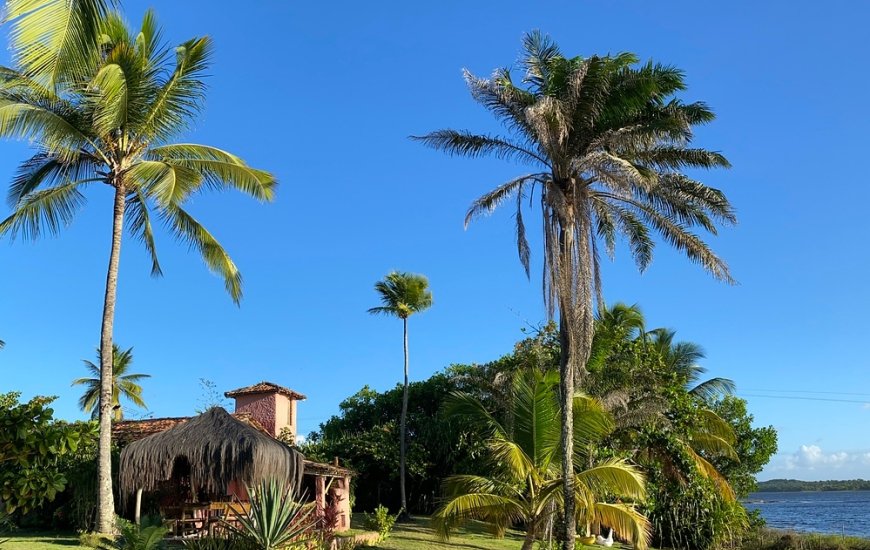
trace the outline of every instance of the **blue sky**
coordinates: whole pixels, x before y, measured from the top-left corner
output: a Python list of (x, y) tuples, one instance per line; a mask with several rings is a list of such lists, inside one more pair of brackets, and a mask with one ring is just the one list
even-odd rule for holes
[[(117, 343), (135, 347), (136, 369), (154, 375), (143, 386), (154, 416), (190, 415), (200, 397), (199, 378), (209, 378), (223, 391), (265, 379), (289, 386), (309, 396), (300, 406), (301, 432), (309, 432), (336, 410), (339, 402), (365, 384), (384, 390), (399, 381), (401, 372), (401, 323), (365, 313), (377, 301), (371, 285), (392, 268), (429, 275), (436, 305), (411, 322), (411, 378), (421, 379), (453, 362), (485, 362), (509, 351), (523, 326), (544, 320), (538, 275), (527, 281), (518, 263), (507, 209), (463, 231), (462, 216), (471, 199), (523, 169), (509, 163), (452, 159), (408, 141), (407, 136), (447, 126), (495, 133), (499, 125), (469, 98), (460, 74), (463, 66), (482, 76), (516, 61), (523, 32), (538, 28), (552, 35), (568, 55), (629, 51), (685, 69), (690, 87), (684, 98), (709, 102), (720, 118), (698, 133), (698, 144), (726, 153), (735, 168), (705, 175), (705, 182), (724, 189), (738, 210), (740, 223), (711, 241), (730, 263), (740, 286), (723, 286), (663, 246), (647, 273), (639, 275), (624, 252), (604, 269), (606, 299), (641, 304), (652, 327), (666, 325), (707, 348), (709, 374), (734, 378), (742, 395), (804, 396), (838, 401), (747, 397), (758, 424), (773, 424), (780, 432), (780, 453), (761, 476), (812, 479), (870, 476), (870, 371), (865, 346), (868, 307), (865, 208), (870, 192), (860, 165), (867, 142), (867, 7), (848, 2), (432, 2), (325, 3), (254, 0), (231, 12), (204, 0), (129, 2), (123, 3), (131, 22), (154, 5), (171, 42), (209, 33), (217, 42), (207, 108), (187, 140), (221, 146), (278, 175), (281, 185), (277, 202), (266, 206), (233, 194), (196, 196), (190, 208), (223, 241), (244, 273), (246, 297), (238, 309), (198, 259), (160, 233), (157, 238), (166, 277), (150, 279), (146, 256), (136, 242), (124, 242), (116, 331)], [(81, 359), (92, 358), (97, 341), (110, 227), (109, 191), (95, 188), (86, 209), (60, 239), (0, 244), (0, 336), (8, 345), (0, 355), (0, 391), (58, 395), (58, 416), (80, 418), (70, 380), (84, 374)], [(0, 143), (0, 181), (8, 181), (27, 145)]]

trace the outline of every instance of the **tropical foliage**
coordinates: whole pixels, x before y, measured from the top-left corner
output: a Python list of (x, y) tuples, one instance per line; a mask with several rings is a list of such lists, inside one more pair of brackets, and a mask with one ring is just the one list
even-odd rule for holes
[(402, 409), (400, 417), (400, 472), (399, 476), (400, 486), (401, 509), (403, 514), (408, 512), (406, 492), (407, 413), (409, 394), (408, 390), (409, 378), (408, 319), (411, 315), (428, 309), (432, 304), (432, 297), (427, 279), (420, 275), (396, 272), (388, 273), (385, 279), (375, 284), (375, 289), (380, 298), (382, 305), (368, 309), (370, 314), (395, 316), (401, 319), (403, 323), (404, 377)]
[(100, 483), (99, 531), (112, 531), (114, 515), (110, 470), (110, 449), (113, 382), (111, 358), (117, 283), (123, 231), (142, 243), (151, 259), (151, 273), (156, 276), (163, 273), (157, 254), (154, 221), (159, 221), (171, 235), (199, 253), (208, 267), (223, 278), (227, 291), (236, 303), (242, 298), (241, 274), (218, 240), (184, 208), (189, 198), (204, 190), (235, 189), (265, 202), (273, 198), (277, 181), (269, 173), (250, 167), (236, 155), (211, 146), (174, 141), (187, 131), (202, 106), (205, 94), (204, 78), (210, 66), (212, 44), (208, 36), (189, 39), (171, 50), (165, 43), (153, 12), (146, 12), (138, 29), (129, 28), (108, 0), (11, 0), (7, 6), (13, 67), (0, 69), (0, 137), (31, 141), (34, 154), (21, 163), (7, 195), (13, 213), (0, 223), (0, 235), (35, 239), (45, 234), (57, 234), (71, 223), (86, 203), (88, 189), (105, 185), (112, 191), (113, 226), (101, 330), (99, 479)]
[[(129, 372), (133, 361), (132, 347), (122, 351), (117, 344), (113, 344), (112, 352), (113, 376), (113, 391), (112, 395), (113, 413), (113, 421), (121, 421), (124, 417), (123, 410), (120, 400), (122, 396), (140, 408), (148, 408), (142, 397), (142, 387), (138, 384), (139, 380), (150, 377), (150, 375), (133, 373)], [(100, 375), (101, 352), (98, 347), (97, 352), (98, 363), (96, 364), (88, 360), (82, 360), (92, 377), (88, 378), (79, 378), (73, 381), (72, 385), (86, 385), (86, 390), (79, 400), (79, 407), (86, 412), (90, 412), (93, 419), (97, 419), (99, 415)]]
[[(516, 238), (520, 262), (529, 274), (530, 253), (522, 206), (538, 192), (543, 220), (544, 297), (552, 319), (558, 310), (562, 355), (560, 370), (563, 401), (562, 433), (565, 503), (569, 516), (574, 507), (570, 475), (571, 439), (571, 399), (576, 381), (581, 380), (592, 348), (595, 303), (602, 305), (599, 253), (614, 255), (618, 236), (624, 238), (640, 271), (651, 263), (655, 243), (653, 232), (722, 281), (733, 281), (727, 266), (695, 232), (697, 228), (715, 235), (718, 223), (731, 224), (736, 218), (724, 194), (684, 174), (685, 169), (729, 167), (728, 161), (719, 153), (691, 146), (694, 127), (711, 122), (715, 116), (703, 102), (685, 103), (676, 96), (686, 88), (684, 73), (673, 67), (651, 62), (639, 65), (637, 56), (627, 53), (606, 56), (566, 57), (549, 38), (536, 31), (524, 37), (520, 83), (509, 69), (498, 69), (490, 80), (465, 73), (472, 97), (490, 111), (507, 129), (507, 135), (491, 135), (451, 129), (441, 130), (416, 138), (426, 145), (449, 154), (474, 158), (485, 156), (517, 161), (530, 167), (529, 171), (504, 183), (474, 201), (466, 214), (466, 223), (510, 200), (515, 204)], [(573, 548), (574, 532), (572, 522), (566, 522), (566, 548)]]
[[(524, 524), (527, 535), (522, 549), (531, 549), (549, 521), (553, 519), (555, 510), (562, 499), (559, 449), (560, 415), (557, 393), (559, 375), (554, 371), (525, 370), (513, 376), (508, 422), (497, 419), (473, 395), (454, 393), (445, 410), (445, 414), (468, 418), (486, 439), (489, 468), (489, 475), (460, 475), (448, 477), (444, 482), (446, 502), (432, 518), (442, 536), (449, 536), (450, 528), (472, 517), (493, 524), (499, 533), (516, 523)], [(647, 520), (629, 504), (604, 501), (607, 496), (635, 501), (645, 499), (644, 476), (635, 468), (619, 457), (594, 462), (586, 451), (599, 443), (612, 430), (612, 420), (597, 401), (578, 393), (574, 398), (574, 421), (575, 454), (573, 468), (577, 503), (577, 518), (581, 523), (604, 522), (639, 548), (647, 547), (649, 537)]]
[[(587, 459), (578, 468), (611, 460), (630, 460), (647, 480), (647, 498), (640, 510), (650, 519), (654, 547), (707, 548), (738, 539), (749, 520), (736, 498), (751, 490), (754, 477), (776, 451), (776, 434), (772, 427), (755, 427), (742, 399), (720, 393), (706, 398), (691, 391), (704, 377), (691, 378), (667, 359), (667, 352), (651, 337), (658, 329), (648, 329), (639, 307), (617, 304), (599, 313), (593, 350), (582, 389), (599, 403), (612, 419), (612, 429), (598, 444), (578, 446), (578, 453)], [(558, 329), (550, 323), (516, 344), (512, 353), (483, 365), (454, 365), (426, 380), (410, 384), (408, 497), (412, 512), (429, 513), (443, 501), (442, 481), (456, 475), (492, 477), (491, 449), (479, 426), (468, 418), (441, 413), (455, 392), (473, 397), (487, 413), (507, 430), (512, 426), (515, 375), (531, 369), (543, 374), (558, 367), (561, 353)], [(310, 435), (303, 452), (316, 459), (326, 460), (339, 455), (360, 474), (355, 479), (356, 510), (372, 510), (381, 501), (397, 508), (396, 418), (401, 406), (401, 386), (381, 393), (365, 388), (340, 404), (341, 413), (322, 424), (319, 431)], [(698, 347), (673, 338), (671, 347)], [(694, 370), (703, 369), (697, 355)]]
[(36, 397), (25, 403), (19, 402), (20, 394), (13, 392), (0, 395), (0, 453), (0, 501), (7, 512), (11, 513), (16, 511), (27, 512), (55, 498), (67, 486), (67, 480), (59, 466), (62, 457), (75, 452), (81, 443), (94, 439), (96, 426), (92, 424), (69, 424), (55, 420), (50, 405), (54, 399), (50, 397)]

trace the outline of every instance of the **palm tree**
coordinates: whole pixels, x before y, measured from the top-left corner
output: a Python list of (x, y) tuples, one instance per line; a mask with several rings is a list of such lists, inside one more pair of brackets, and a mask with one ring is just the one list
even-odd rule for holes
[(402, 514), (406, 516), (409, 512), (406, 497), (406, 425), (409, 391), (408, 319), (411, 315), (428, 309), (432, 304), (432, 296), (427, 278), (423, 276), (409, 273), (393, 271), (382, 280), (375, 283), (375, 290), (379, 295), (382, 306), (370, 308), (368, 313), (394, 316), (403, 320), (404, 378), (403, 395), (400, 425), (400, 493)]
[[(617, 303), (598, 312), (589, 370), (597, 375), (586, 378), (585, 389), (600, 399), (617, 424), (613, 440), (624, 440), (618, 447), (632, 450), (634, 458), (641, 464), (656, 463), (663, 466), (660, 470), (671, 477), (684, 481), (688, 472), (679, 466), (681, 457), (687, 459), (687, 466), (714, 483), (723, 499), (733, 500), (736, 496), (728, 482), (708, 459), (715, 457), (724, 457), (737, 460), (735, 448), (736, 437), (732, 427), (709, 407), (709, 400), (715, 396), (730, 393), (734, 383), (727, 379), (715, 378), (696, 384), (704, 369), (696, 363), (705, 356), (700, 346), (686, 342), (674, 342), (675, 331), (661, 328), (645, 331), (645, 319), (639, 307)], [(675, 415), (665, 389), (675, 375), (694, 404), (691, 422), (683, 421), (677, 433), (672, 421)], [(657, 427), (649, 434), (644, 428)]]
[[(526, 369), (513, 377), (513, 390), (509, 405), (510, 425), (495, 418), (477, 398), (458, 392), (445, 407), (445, 415), (465, 417), (487, 437), (491, 474), (487, 476), (462, 475), (449, 477), (444, 483), (447, 500), (433, 516), (433, 522), (443, 538), (447, 537), (453, 527), (469, 519), (478, 519), (493, 524), (500, 533), (519, 521), (527, 530), (522, 550), (531, 550), (556, 506), (562, 503), (560, 453), (560, 407), (557, 395), (559, 381), (557, 372)], [(622, 459), (614, 458), (585, 466), (588, 460), (582, 450), (599, 442), (613, 428), (612, 420), (595, 399), (576, 393), (573, 402), (575, 448), (579, 450), (571, 465), (576, 500), (581, 503), (575, 517), (588, 527), (594, 521), (605, 523), (630, 540), (640, 549), (647, 546), (649, 535), (648, 521), (629, 504), (602, 502), (603, 493), (626, 499), (637, 500), (645, 497), (644, 479), (639, 471)]]
[(114, 511), (111, 478), (111, 424), (113, 400), (112, 351), (114, 316), (123, 230), (142, 243), (152, 260), (152, 275), (161, 275), (151, 218), (156, 215), (172, 235), (200, 253), (207, 266), (222, 277), (232, 299), (238, 303), (242, 294), (240, 272), (218, 240), (184, 209), (185, 200), (203, 190), (236, 189), (265, 202), (273, 198), (276, 182), (271, 174), (250, 167), (237, 156), (214, 147), (189, 143), (173, 143), (173, 139), (185, 132), (204, 102), (204, 78), (210, 63), (212, 43), (208, 37), (193, 38), (170, 50), (164, 42), (154, 14), (146, 12), (139, 30), (130, 31), (120, 15), (108, 9), (104, 0), (11, 0), (8, 15), (15, 68), (0, 69), (0, 137), (26, 139), (35, 145), (35, 154), (22, 163), (8, 193), (13, 213), (0, 223), (0, 234), (35, 239), (44, 233), (57, 234), (72, 221), (87, 199), (83, 190), (101, 183), (113, 191), (111, 242), (101, 323), (100, 408), (98, 529), (104, 533), (113, 531)]
[[(523, 83), (515, 84), (510, 69), (499, 69), (490, 80), (465, 73), (472, 97), (486, 107), (506, 126), (509, 136), (498, 136), (448, 129), (413, 138), (450, 154), (470, 157), (493, 156), (530, 165), (532, 170), (502, 184), (473, 202), (466, 216), (466, 224), (511, 199), (515, 200), (517, 241), (520, 260), (528, 276), (530, 252), (523, 215), (523, 199), (539, 191), (543, 223), (544, 263), (544, 296), (551, 319), (559, 313), (561, 347), (562, 445), (567, 517), (574, 514), (572, 478), (568, 473), (571, 444), (571, 395), (589, 357), (592, 341), (595, 302), (602, 305), (599, 260), (602, 249), (612, 257), (618, 236), (625, 237), (638, 268), (645, 269), (651, 261), (654, 247), (651, 230), (721, 280), (732, 281), (727, 265), (692, 231), (697, 226), (715, 235), (717, 222), (734, 223), (735, 215), (723, 193), (681, 173), (686, 168), (728, 167), (729, 163), (721, 154), (690, 146), (694, 126), (714, 120), (713, 112), (703, 103), (684, 103), (674, 95), (685, 88), (684, 74), (676, 68), (650, 62), (639, 66), (633, 54), (566, 58), (550, 39), (535, 31), (524, 38)], [(565, 548), (573, 548), (575, 525), (565, 522)]]
[(713, 399), (717, 397), (732, 394), (735, 389), (735, 384), (731, 379), (719, 377), (712, 378), (699, 382), (700, 377), (708, 370), (697, 363), (706, 357), (704, 350), (700, 345), (692, 342), (675, 342), (676, 331), (665, 328), (657, 328), (648, 332), (647, 336), (658, 351), (667, 366), (685, 381), (689, 393), (703, 399)]
[[(112, 352), (113, 378), (113, 392), (112, 396), (113, 420), (118, 421), (123, 420), (123, 410), (119, 400), (122, 396), (137, 406), (143, 408), (148, 408), (142, 397), (142, 387), (137, 383), (144, 378), (151, 378), (148, 374), (129, 373), (133, 360), (132, 348), (122, 351), (117, 344), (113, 344)], [(72, 385), (86, 385), (86, 390), (79, 400), (79, 407), (86, 412), (90, 412), (93, 420), (99, 417), (100, 377), (101, 352), (98, 347), (97, 352), (98, 363), (96, 364), (88, 360), (83, 360), (86, 367), (91, 374), (91, 378), (84, 377), (73, 380)]]

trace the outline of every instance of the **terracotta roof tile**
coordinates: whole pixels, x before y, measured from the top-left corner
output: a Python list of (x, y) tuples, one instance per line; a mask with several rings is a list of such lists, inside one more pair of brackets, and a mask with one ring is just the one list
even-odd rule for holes
[(287, 388), (267, 381), (263, 381), (253, 385), (229, 391), (224, 394), (227, 397), (234, 397), (243, 395), (247, 395), (269, 393), (278, 393), (286, 396), (291, 399), (300, 400), (305, 400), (306, 396)]

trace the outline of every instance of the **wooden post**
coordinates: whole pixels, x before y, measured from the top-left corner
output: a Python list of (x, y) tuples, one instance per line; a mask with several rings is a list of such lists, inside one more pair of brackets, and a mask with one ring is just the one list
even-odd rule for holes
[(141, 500), (143, 489), (139, 488), (136, 493), (135, 512), (135, 522), (138, 526), (140, 524), (141, 506)]
[(326, 509), (326, 485), (324, 476), (317, 475), (315, 478), (315, 512), (318, 517), (322, 516)]

